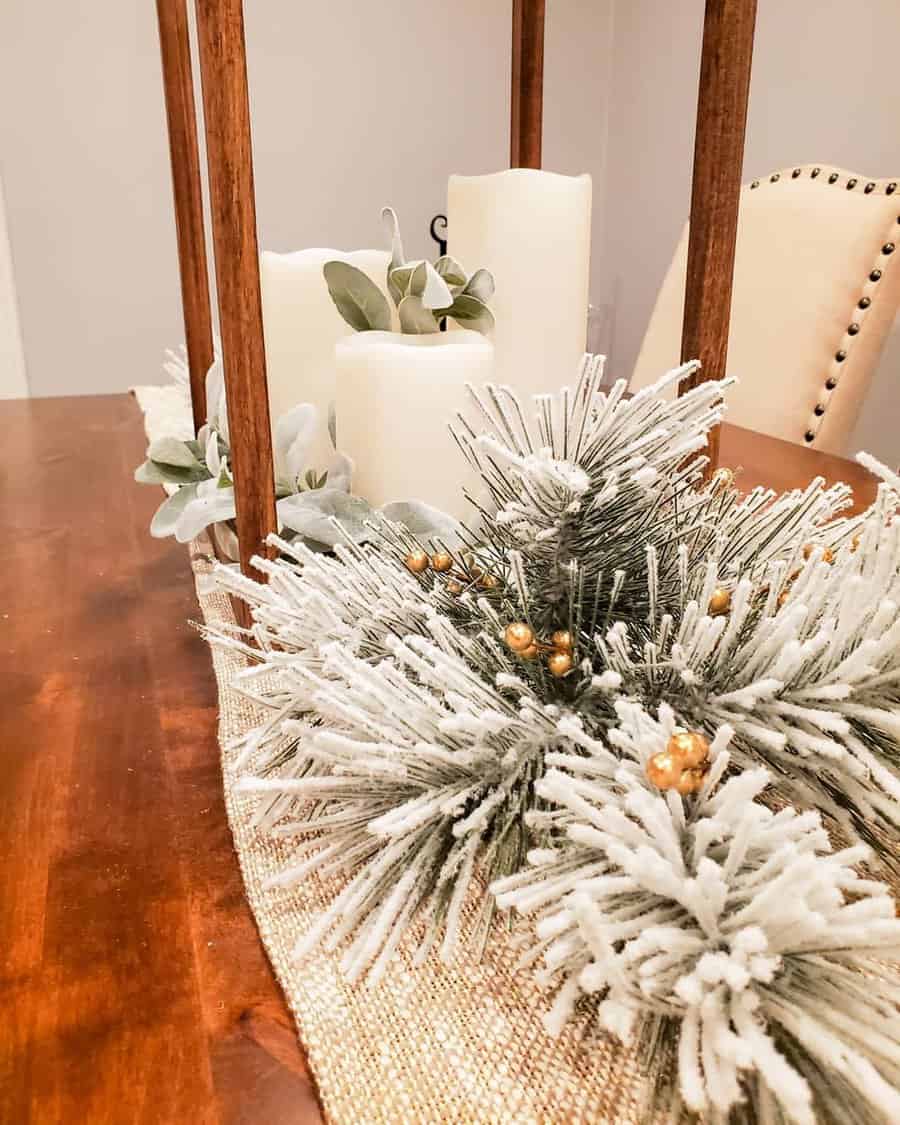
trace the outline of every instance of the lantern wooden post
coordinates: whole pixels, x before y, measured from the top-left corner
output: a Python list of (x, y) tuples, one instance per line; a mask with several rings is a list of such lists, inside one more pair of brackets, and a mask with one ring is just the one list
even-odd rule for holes
[(249, 562), (253, 555), (270, 553), (264, 539), (276, 529), (273, 460), (265, 366), (243, 18), (241, 0), (196, 0), (196, 8), (218, 300), (241, 566), (243, 574), (259, 578)]
[[(756, 0), (706, 0), (696, 126), (681, 360), (701, 359), (701, 371), (682, 387), (682, 393), (698, 382), (722, 378), (725, 373), (730, 319), (733, 273), (756, 8)], [(709, 442), (710, 469), (714, 469), (718, 459), (719, 429), (712, 431)]]
[(202, 191), (186, 0), (156, 0), (171, 167), (183, 313), (194, 426), (196, 432), (206, 421), (205, 376), (213, 360), (213, 338), (202, 204)]
[(542, 146), (543, 70), (544, 46), (545, 0), (513, 0), (512, 18), (511, 114), (510, 167), (541, 168)]

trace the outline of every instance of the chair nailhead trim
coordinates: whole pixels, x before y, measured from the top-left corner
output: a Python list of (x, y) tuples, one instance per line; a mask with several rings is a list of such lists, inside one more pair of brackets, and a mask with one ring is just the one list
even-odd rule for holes
[[(827, 376), (823, 387), (829, 396), (837, 388), (839, 380), (839, 365), (844, 363), (848, 354), (847, 348), (841, 347), (835, 351), (832, 361), (833, 367)], [(815, 442), (821, 418), (826, 414), (828, 398), (814, 405), (804, 437), (806, 444)], [(886, 196), (894, 195), (898, 187), (898, 181), (866, 181), (863, 190), (866, 195), (882, 190)], [(790, 178), (796, 180), (808, 169), (811, 180), (823, 174), (821, 166), (802, 166), (791, 169)], [(846, 335), (852, 338), (861, 332), (863, 318), (851, 322), (846, 329)], [(875, 265), (868, 274), (868, 283), (876, 284), (883, 277), (883, 269)], [(856, 307), (863, 311), (869, 309), (873, 298), (865, 292), (859, 299)], [(886, 241), (881, 248), (881, 256), (886, 257), (895, 252), (896, 246), (893, 241)], [(849, 191), (857, 187), (861, 181), (853, 175), (847, 177), (844, 187)], [(777, 183), (783, 175), (787, 175), (787, 169), (771, 173), (767, 178), (770, 183)], [(839, 171), (831, 171), (827, 178), (828, 184), (836, 184), (841, 178)], [(758, 189), (761, 185), (761, 179), (755, 179), (749, 185), (750, 189)], [(896, 221), (900, 225), (900, 213)]]

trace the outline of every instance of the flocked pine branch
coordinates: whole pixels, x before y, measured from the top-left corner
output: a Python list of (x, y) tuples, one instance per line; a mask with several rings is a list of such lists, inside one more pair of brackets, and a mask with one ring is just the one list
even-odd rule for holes
[[(719, 784), (727, 765), (731, 728), (720, 726), (711, 747), (709, 775), (697, 796), (662, 795), (647, 783), (644, 771), (652, 754), (664, 750), (676, 726), (673, 712), (663, 704), (656, 720), (638, 704), (619, 702), (610, 741), (622, 758), (614, 767), (607, 747), (599, 744), (592, 753), (552, 752), (538, 790), (558, 811), (537, 816), (552, 827), (556, 844), (531, 853), (532, 867), (493, 885), (500, 904), (534, 916), (543, 978), (560, 986), (544, 1022), (554, 1034), (581, 1008), (609, 1034), (650, 1045), (643, 1060), (667, 1120), (678, 1120), (685, 1109), (721, 1123), (739, 1106), (741, 1120), (811, 1125), (816, 1122), (873, 1124), (900, 1119), (900, 977), (883, 963), (900, 955), (900, 926), (888, 888), (859, 875), (855, 867), (867, 854), (862, 846), (834, 853), (816, 812), (775, 811), (758, 802), (768, 780), (764, 770), (749, 770)], [(675, 1067), (678, 1081), (673, 1088), (665, 1071)]]
[[(491, 880), (511, 872), (530, 841), (530, 817), (541, 808), (537, 785), (555, 752), (608, 753), (612, 777), (618, 762), (616, 701), (633, 697), (650, 707), (666, 703), (684, 724), (711, 734), (725, 721), (733, 727), (732, 762), (739, 767), (767, 764), (787, 799), (824, 810), (863, 834), (897, 824), (896, 638), (898, 547), (888, 520), (897, 497), (889, 483), (864, 517), (843, 519), (850, 490), (818, 483), (780, 497), (759, 488), (744, 497), (722, 476), (701, 485), (702, 460), (690, 460), (721, 415), (721, 384), (704, 384), (670, 404), (644, 392), (631, 399), (599, 390), (600, 365), (586, 364), (576, 391), (539, 399), (533, 421), (508, 391), (489, 388), (480, 398), (493, 419), (485, 437), (460, 424), (459, 440), (483, 472), (492, 499), (462, 550), (385, 522), (379, 546), (338, 545), (332, 557), (280, 542), (282, 558), (258, 564), (270, 574), (266, 588), (225, 571), (223, 586), (247, 598), (254, 616), (252, 662), (241, 686), (269, 708), (269, 718), (242, 739), (248, 787), (261, 793), (259, 824), (306, 837), (287, 879), (342, 870), (353, 883), (304, 943), (353, 939), (346, 966), (354, 975), (377, 969), (416, 920), (427, 919), (428, 942), (440, 941), (448, 957), (456, 944), (458, 908), (468, 890), (483, 897), (482, 936), (491, 910), (474, 871)], [(503, 641), (510, 625), (521, 625), (541, 642), (561, 630), (569, 646), (552, 668), (546, 649), (516, 652)], [(239, 637), (219, 635), (216, 643), (241, 645)]]

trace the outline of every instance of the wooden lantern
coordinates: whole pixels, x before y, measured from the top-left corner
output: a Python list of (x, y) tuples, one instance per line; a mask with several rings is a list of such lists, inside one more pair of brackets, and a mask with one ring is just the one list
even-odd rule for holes
[[(276, 529), (274, 478), (263, 337), (242, 0), (195, 0), (206, 142), (211, 217), (227, 405), (232, 424), (232, 454), (241, 567), (245, 575), (259, 578), (249, 560), (266, 551), (265, 538)], [(699, 358), (703, 366), (693, 382), (721, 378), (725, 370), (738, 209), (756, 6), (756, 0), (706, 0), (694, 155), (687, 276), (681, 359)], [(170, 147), (183, 305), (195, 425), (203, 422), (205, 373), (212, 358), (212, 334), (202, 212), (202, 191), (185, 0), (157, 0)], [(545, 0), (512, 0), (511, 166), (539, 168), (541, 160)], [(711, 470), (718, 459), (718, 433), (710, 435)]]

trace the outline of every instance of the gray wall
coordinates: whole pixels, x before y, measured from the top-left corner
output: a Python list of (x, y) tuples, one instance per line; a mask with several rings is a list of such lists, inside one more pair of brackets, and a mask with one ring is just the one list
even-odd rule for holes
[[(656, 296), (689, 210), (691, 160), (703, 11), (703, 0), (617, 0), (614, 20), (609, 127), (606, 232), (600, 256), (603, 273), (597, 289), (614, 308), (611, 350), (613, 372), (626, 377), (631, 372)], [(890, 46), (900, 40), (900, 7), (895, 0), (794, 0), (759, 0), (744, 171), (744, 181), (783, 166), (813, 162), (839, 165), (868, 177), (900, 176), (900, 86)], [(895, 325), (853, 442), (896, 462), (900, 456), (895, 420), (900, 416), (900, 332)]]
[[(0, 7), (0, 158), (30, 387), (34, 395), (120, 391), (135, 383), (159, 381), (162, 350), (183, 338), (154, 0), (4, 0)], [(260, 241), (263, 247), (287, 251), (310, 245), (383, 245), (380, 208), (389, 201), (399, 213), (410, 251), (437, 253), (426, 232), (430, 217), (444, 207), (449, 172), (479, 173), (506, 167), (508, 155), (510, 0), (425, 1), (247, 0), (245, 6)], [(612, 0), (550, 0), (546, 49), (546, 165), (561, 172), (591, 172), (595, 180), (596, 239), (602, 237), (604, 133)]]

